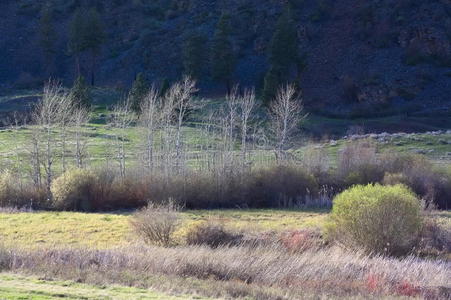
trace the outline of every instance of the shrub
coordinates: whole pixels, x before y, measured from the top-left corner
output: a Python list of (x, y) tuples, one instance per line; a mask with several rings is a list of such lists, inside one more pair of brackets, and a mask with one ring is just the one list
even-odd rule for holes
[(13, 258), (11, 252), (6, 249), (1, 243), (0, 246), (0, 272), (3, 271), (7, 270), (10, 268)]
[(342, 179), (344, 186), (350, 186), (356, 184), (364, 184), (380, 182), (383, 178), (384, 174), (384, 170), (380, 164), (376, 154), (376, 149), (369, 141), (359, 141), (357, 142), (352, 142), (346, 145), (339, 155), (338, 164), (338, 174)]
[(362, 246), (368, 252), (397, 255), (404, 254), (411, 250), (413, 245), (417, 238), (421, 227), (422, 220), (420, 212), (421, 208), (420, 202), (414, 194), (406, 187), (402, 185), (387, 186), (377, 185), (355, 186), (343, 192), (335, 197), (331, 218), (331, 222), (328, 227), (329, 236), (337, 239), (347, 245), (354, 247)]
[(166, 247), (168, 247), (174, 244), (173, 235), (177, 227), (180, 218), (178, 213), (179, 207), (170, 201), (166, 204), (154, 204), (150, 203), (143, 209), (136, 213), (131, 220), (131, 225), (135, 233), (147, 244), (151, 244)]
[(384, 181), (385, 184), (401, 183), (410, 187), (413, 191), (424, 199), (429, 205), (436, 206), (441, 209), (449, 209), (451, 206), (451, 170), (434, 166), (432, 162), (425, 157), (420, 155), (406, 154), (385, 154), (381, 160), (386, 171), (394, 174), (386, 174)]
[(303, 153), (303, 157), (302, 163), (305, 169), (315, 176), (320, 178), (329, 171), (330, 167), (330, 159), (326, 149), (324, 148), (319, 148), (319, 149), (312, 145), (307, 147)]
[(247, 198), (254, 207), (294, 207), (304, 205), (307, 200), (318, 196), (319, 188), (316, 179), (303, 168), (298, 166), (279, 165), (274, 167), (254, 171), (248, 179)]
[(2, 207), (13, 206), (17, 206), (18, 196), (19, 196), (19, 192), (17, 188), (17, 182), (14, 178), (10, 172), (7, 171), (1, 174), (0, 175), (0, 206)]
[(74, 169), (66, 172), (52, 182), (51, 189), (55, 208), (63, 210), (75, 210), (90, 211), (92, 208), (92, 204), (95, 193), (94, 192), (97, 182), (97, 178), (93, 172), (83, 169)]
[(44, 190), (31, 184), (28, 182), (22, 182), (21, 179), (14, 175), (8, 171), (7, 171), (0, 174), (0, 207), (19, 210), (28, 209), (39, 208), (43, 209), (48, 208), (48, 204), (46, 200), (46, 194)]
[(216, 248), (220, 246), (237, 245), (240, 241), (243, 236), (236, 234), (232, 233), (226, 230), (223, 225), (206, 221), (191, 228), (187, 233), (187, 237), (186, 237), (188, 245), (207, 245), (212, 248)]
[(419, 242), (417, 249), (417, 254), (424, 256), (431, 256), (450, 255), (451, 251), (451, 229), (448, 227), (440, 225), (436, 220), (432, 218), (428, 218), (424, 223), (421, 232)]
[(288, 250), (292, 252), (303, 252), (309, 250), (317, 250), (325, 244), (322, 239), (321, 234), (318, 230), (306, 229), (302, 229), (304, 230), (300, 230), (284, 232), (280, 237), (279, 242)]

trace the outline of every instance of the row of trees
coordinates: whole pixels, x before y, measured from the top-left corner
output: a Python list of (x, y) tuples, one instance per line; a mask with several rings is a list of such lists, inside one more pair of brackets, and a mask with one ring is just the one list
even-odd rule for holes
[[(219, 19), (212, 40), (209, 42), (207, 37), (197, 32), (188, 35), (182, 47), (184, 73), (192, 78), (201, 79), (206, 73), (206, 66), (210, 66), (209, 73), (213, 79), (226, 85), (229, 93), (232, 86), (232, 80), (237, 60), (232, 40), (232, 17), (227, 13), (223, 13)], [(268, 51), (269, 69), (265, 77), (264, 83), (263, 98), (267, 103), (275, 97), (278, 86), (294, 81), (302, 67), (302, 61), (298, 54), (299, 42), (291, 8), (288, 3), (277, 23), (273, 37), (270, 43)], [(87, 9), (78, 8), (74, 13), (68, 27), (67, 38), (67, 53), (73, 57), (75, 62), (75, 71), (78, 78), (84, 73), (89, 72), (89, 80), (91, 85), (95, 85), (95, 78), (97, 61), (106, 38), (104, 26), (100, 17), (95, 8)], [(58, 34), (54, 27), (53, 12), (51, 5), (47, 4), (43, 6), (41, 13), (39, 39), (49, 76), (54, 75), (55, 71), (55, 63), (58, 46)]]
[[(196, 32), (188, 36), (183, 47), (183, 60), (185, 73), (195, 78), (201, 78), (205, 72), (205, 62), (210, 56), (211, 62), (211, 68), (210, 72), (213, 79), (225, 83), (229, 93), (231, 88), (233, 73), (235, 69), (236, 59), (232, 42), (231, 17), (228, 13), (223, 13), (218, 21), (210, 49), (205, 46), (208, 42), (208, 38), (200, 33)], [(275, 31), (269, 45), (268, 54), (269, 68), (264, 80), (263, 99), (267, 103), (276, 96), (277, 90), (280, 85), (292, 82), (299, 77), (299, 73), (303, 68), (303, 60), (299, 53), (299, 42), (295, 23), (292, 12), (291, 5), (287, 4), (277, 22)], [(209, 55), (208, 50), (212, 53)]]
[[(124, 178), (131, 162), (139, 162), (138, 166), (143, 173), (164, 175), (168, 180), (173, 176), (184, 175), (191, 168), (211, 172), (223, 172), (242, 170), (249, 167), (255, 158), (253, 154), (259, 138), (263, 135), (273, 143), (266, 143), (265, 150), (272, 146), (275, 151), (277, 159), (283, 159), (285, 152), (305, 115), (302, 110), (302, 103), (293, 85), (282, 87), (268, 110), (269, 121), (265, 123), (256, 117), (258, 111), (262, 111), (257, 104), (254, 91), (249, 89), (240, 94), (237, 87), (232, 88), (224, 103), (218, 106), (207, 108), (208, 102), (194, 98), (197, 91), (196, 81), (186, 77), (175, 83), (163, 94), (154, 86), (148, 89), (139, 105), (139, 111), (133, 111), (132, 93), (122, 102), (117, 104), (109, 114), (108, 125), (110, 129), (111, 143), (101, 158), (111, 167), (116, 166), (119, 175)], [(31, 176), (36, 185), (45, 186), (49, 194), (51, 183), (56, 173), (64, 172), (70, 167), (84, 168), (88, 166), (89, 149), (86, 128), (89, 118), (89, 109), (79, 101), (74, 89), (67, 91), (58, 83), (51, 82), (45, 87), (43, 99), (36, 108), (33, 115), (34, 126), (28, 149), (31, 165)], [(140, 139), (136, 145), (130, 145), (128, 141), (133, 131), (139, 132)], [(201, 140), (196, 146), (188, 141), (194, 137), (186, 134), (190, 128), (195, 130), (195, 138)], [(190, 114), (202, 110), (202, 117), (197, 117), (194, 126), (190, 121)], [(110, 165), (109, 159), (116, 163)]]

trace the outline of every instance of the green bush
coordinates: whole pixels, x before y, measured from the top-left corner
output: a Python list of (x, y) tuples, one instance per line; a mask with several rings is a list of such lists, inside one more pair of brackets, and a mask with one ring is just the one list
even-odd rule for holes
[(351, 247), (362, 247), (368, 252), (384, 254), (401, 255), (411, 250), (418, 236), (422, 222), (420, 200), (404, 185), (383, 186), (379, 184), (371, 185), (359, 185), (346, 190), (334, 198), (331, 222), (327, 228), (329, 236)]
[(66, 172), (53, 181), (51, 188), (52, 195), (55, 208), (63, 210), (75, 210), (90, 211), (92, 208), (93, 198), (95, 194), (95, 188), (97, 184), (97, 176), (91, 171), (83, 169), (74, 169)]

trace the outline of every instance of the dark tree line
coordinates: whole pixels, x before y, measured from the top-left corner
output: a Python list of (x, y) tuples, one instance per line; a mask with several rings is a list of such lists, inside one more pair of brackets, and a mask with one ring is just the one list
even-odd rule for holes
[[(186, 39), (183, 49), (183, 60), (185, 73), (195, 78), (200, 78), (204, 73), (204, 69), (206, 64), (210, 65), (211, 76), (214, 80), (224, 83), (229, 91), (232, 84), (233, 73), (235, 69), (236, 60), (231, 37), (232, 33), (231, 26), (231, 18), (229, 14), (223, 12), (217, 24), (210, 48), (206, 48), (207, 38), (199, 33), (194, 33)], [(295, 82), (298, 78), (303, 66), (302, 58), (299, 54), (299, 43), (296, 26), (290, 4), (287, 4), (277, 22), (268, 50), (268, 59), (269, 67), (264, 79), (263, 98), (266, 104), (275, 97), (277, 90), (281, 85), (288, 84)], [(211, 53), (207, 53), (208, 49)]]
[[(192, 78), (200, 79), (208, 74), (214, 81), (224, 84), (229, 92), (233, 84), (233, 75), (236, 65), (236, 54), (233, 47), (232, 30), (232, 20), (229, 13), (223, 12), (217, 22), (214, 34), (211, 39), (201, 33), (196, 31), (187, 35), (182, 46), (182, 53), (184, 73)], [(264, 86), (262, 92), (263, 100), (268, 104), (274, 97), (279, 86), (296, 82), (299, 78), (299, 73), (302, 68), (302, 60), (299, 54), (299, 43), (296, 26), (290, 4), (287, 4), (277, 22), (272, 38), (268, 47), (268, 69), (264, 79)], [(69, 24), (67, 32), (67, 52), (74, 60), (76, 78), (74, 85), (81, 91), (80, 84), (87, 85), (84, 75), (89, 74), (89, 84), (94, 86), (98, 60), (106, 37), (103, 23), (95, 7), (90, 8), (77, 8), (74, 12)], [(41, 13), (39, 35), (39, 39), (45, 63), (47, 76), (51, 77), (54, 70), (57, 48), (56, 43), (58, 39), (51, 5), (43, 5)], [(131, 91), (131, 98), (135, 100), (134, 108), (138, 110), (142, 92), (147, 85), (143, 74), (138, 74)]]

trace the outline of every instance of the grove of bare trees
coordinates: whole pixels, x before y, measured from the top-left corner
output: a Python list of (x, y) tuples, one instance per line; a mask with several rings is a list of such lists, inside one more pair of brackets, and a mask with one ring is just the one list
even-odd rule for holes
[[(107, 161), (109, 168), (115, 170), (121, 179), (130, 171), (150, 176), (157, 174), (169, 179), (174, 176), (185, 176), (189, 170), (205, 171), (218, 178), (242, 171), (265, 161), (278, 161), (289, 156), (283, 154), (291, 147), (293, 138), (299, 129), (300, 122), (306, 117), (302, 109), (302, 101), (293, 85), (282, 86), (268, 111), (261, 107), (253, 89), (245, 89), (241, 94), (239, 87), (234, 87), (221, 103), (200, 99), (196, 95), (198, 91), (195, 80), (185, 77), (175, 83), (163, 94), (155, 85), (150, 87), (141, 101), (138, 112), (132, 108), (132, 94), (109, 110), (107, 123), (108, 141), (104, 153), (96, 153), (96, 160), (91, 159), (92, 149), (96, 147), (89, 138), (88, 125), (91, 113), (90, 108), (78, 105), (73, 93), (64, 89), (60, 83), (51, 81), (45, 86), (42, 99), (34, 109), (31, 127), (31, 137), (25, 145), (31, 180), (37, 186), (43, 187), (51, 198), (50, 188), (54, 177), (72, 168), (83, 168), (99, 166), (99, 161)], [(131, 143), (131, 136), (135, 137)]]

